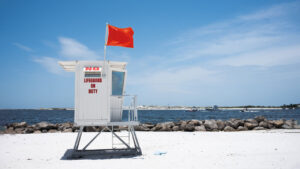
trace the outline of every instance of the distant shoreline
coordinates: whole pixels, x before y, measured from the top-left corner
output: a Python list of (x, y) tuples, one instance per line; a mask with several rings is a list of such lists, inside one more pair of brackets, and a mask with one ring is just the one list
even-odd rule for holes
[[(195, 109), (198, 111), (213, 110), (244, 110), (246, 109), (250, 111), (253, 110), (288, 110), (288, 108), (276, 107), (253, 107), (249, 108), (245, 107), (218, 107), (217, 109), (213, 109), (210, 107), (195, 107), (181, 106), (183, 107), (176, 106), (172, 107), (164, 106), (138, 106), (137, 109), (140, 110), (182, 110), (186, 111), (190, 110)], [(17, 109), (11, 108), (3, 108), (5, 109), (0, 109), (1, 110), (69, 110), (71, 111), (75, 109), (73, 108), (15, 108)], [(123, 107), (124, 110), (128, 110), (128, 107)], [(293, 109), (295, 109), (294, 107)]]
[[(138, 110), (190, 110), (195, 108), (192, 107), (169, 107), (171, 108), (167, 107), (138, 107)], [(284, 108), (278, 107), (263, 107), (265, 108), (260, 107), (256, 107), (254, 108), (247, 108), (247, 110), (281, 110)], [(243, 110), (246, 108), (240, 107), (220, 107), (217, 109), (214, 110)], [(195, 107), (196, 110), (197, 109), (199, 111), (211, 110), (211, 108), (203, 107)]]

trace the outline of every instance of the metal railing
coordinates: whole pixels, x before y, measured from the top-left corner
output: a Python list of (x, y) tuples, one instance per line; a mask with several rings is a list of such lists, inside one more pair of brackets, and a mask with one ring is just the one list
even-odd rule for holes
[(138, 121), (137, 106), (137, 96), (135, 95), (128, 95), (131, 97), (131, 101), (130, 105), (128, 109), (128, 121)]
[(128, 121), (138, 121), (137, 104), (137, 95), (112, 95), (112, 97), (119, 97), (117, 98), (122, 99), (122, 105), (121, 103), (119, 108), (121, 111), (122, 114), (124, 109), (125, 110), (128, 111)]

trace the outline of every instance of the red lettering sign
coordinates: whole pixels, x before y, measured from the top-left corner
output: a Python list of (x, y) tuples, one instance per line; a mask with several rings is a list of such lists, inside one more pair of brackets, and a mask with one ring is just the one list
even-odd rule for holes
[(100, 67), (93, 67), (89, 66), (91, 67), (86, 67), (85, 66), (84, 71), (100, 71)]
[(90, 94), (96, 94), (97, 93), (97, 89), (89, 89), (88, 92)]
[(84, 81), (84, 83), (101, 83), (102, 82), (102, 78), (85, 78)]

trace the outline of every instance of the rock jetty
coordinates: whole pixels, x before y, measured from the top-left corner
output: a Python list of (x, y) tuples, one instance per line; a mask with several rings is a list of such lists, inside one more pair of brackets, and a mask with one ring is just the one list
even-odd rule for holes
[[(207, 131), (221, 131), (230, 132), (235, 131), (258, 130), (281, 129), (300, 129), (300, 125), (294, 120), (287, 120), (283, 119), (275, 120), (268, 120), (262, 116), (257, 116), (256, 118), (243, 120), (239, 119), (232, 119), (223, 121), (221, 120), (190, 120), (174, 122), (167, 122), (154, 124), (148, 123), (140, 124), (139, 126), (135, 126), (135, 131), (184, 131), (189, 132), (198, 131), (202, 132)], [(69, 132), (77, 132), (79, 129), (79, 127), (72, 125), (74, 124), (69, 122), (67, 123), (54, 124), (47, 122), (41, 122), (33, 125), (29, 125), (25, 122), (21, 122), (19, 123), (14, 123), (8, 124), (4, 126), (4, 130), (0, 131), (1, 134), (18, 134), (41, 133)], [(88, 126), (84, 128), (84, 132), (98, 132), (102, 130), (102, 127)], [(118, 131), (128, 129), (125, 127), (114, 127), (114, 130)]]

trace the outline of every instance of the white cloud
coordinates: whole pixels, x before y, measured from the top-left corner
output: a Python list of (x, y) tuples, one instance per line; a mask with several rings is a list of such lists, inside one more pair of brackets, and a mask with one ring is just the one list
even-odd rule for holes
[[(289, 50), (296, 51), (295, 46), (300, 46), (300, 36), (297, 28), (298, 26), (293, 20), (295, 12), (299, 14), (300, 4), (299, 2), (292, 2), (294, 3), (279, 4), (266, 9), (257, 11), (251, 14), (239, 16), (233, 19), (215, 23), (189, 31), (178, 37), (170, 44), (174, 50), (173, 51), (174, 58), (171, 60), (178, 62), (191, 62), (202, 63), (204, 59), (206, 65), (215, 63), (213, 62), (223, 63), (232, 66), (244, 66), (251, 64), (262, 66), (273, 66), (298, 62), (299, 58), (296, 53)], [(289, 58), (289, 61), (280, 62), (285, 58)]]
[(243, 15), (239, 17), (240, 19), (248, 21), (251, 20), (255, 20), (272, 19), (285, 15), (286, 15), (288, 11), (289, 13), (300, 9), (299, 4), (300, 6), (300, 3), (296, 1), (294, 2), (287, 3), (275, 5), (269, 8), (260, 10), (253, 13), (247, 15)]
[(223, 65), (236, 66), (276, 66), (280, 65), (299, 64), (300, 62), (300, 43), (299, 45), (275, 48), (260, 50), (261, 51), (248, 52), (248, 53), (230, 57), (228, 58), (221, 59), (216, 61), (215, 64)]
[(95, 60), (99, 59), (99, 56), (92, 50), (88, 48), (88, 47), (74, 39), (65, 37), (59, 37), (58, 39), (60, 47), (61, 48), (57, 49), (56, 45), (48, 42), (49, 41), (44, 41), (45, 45), (51, 47), (51, 48), (59, 50), (59, 54), (62, 56), (50, 57), (42, 57), (34, 59), (35, 62), (40, 64), (46, 68), (50, 73), (58, 74), (62, 74), (63, 72), (61, 67), (59, 66), (58, 61), (61, 60)]
[(59, 41), (61, 46), (61, 49), (60, 54), (64, 57), (76, 59), (87, 59), (91, 60), (99, 58), (99, 57), (95, 52), (91, 50), (86, 46), (79, 42), (74, 39), (70, 38), (63, 37), (59, 37)]
[(18, 47), (18, 48), (23, 50), (27, 52), (33, 52), (33, 50), (31, 48), (19, 43), (13, 43), (14, 46)]
[(34, 59), (35, 62), (40, 64), (46, 68), (50, 73), (58, 74), (62, 74), (63, 72), (62, 68), (59, 66), (58, 62), (59, 60), (55, 58), (49, 57), (42, 57)]

